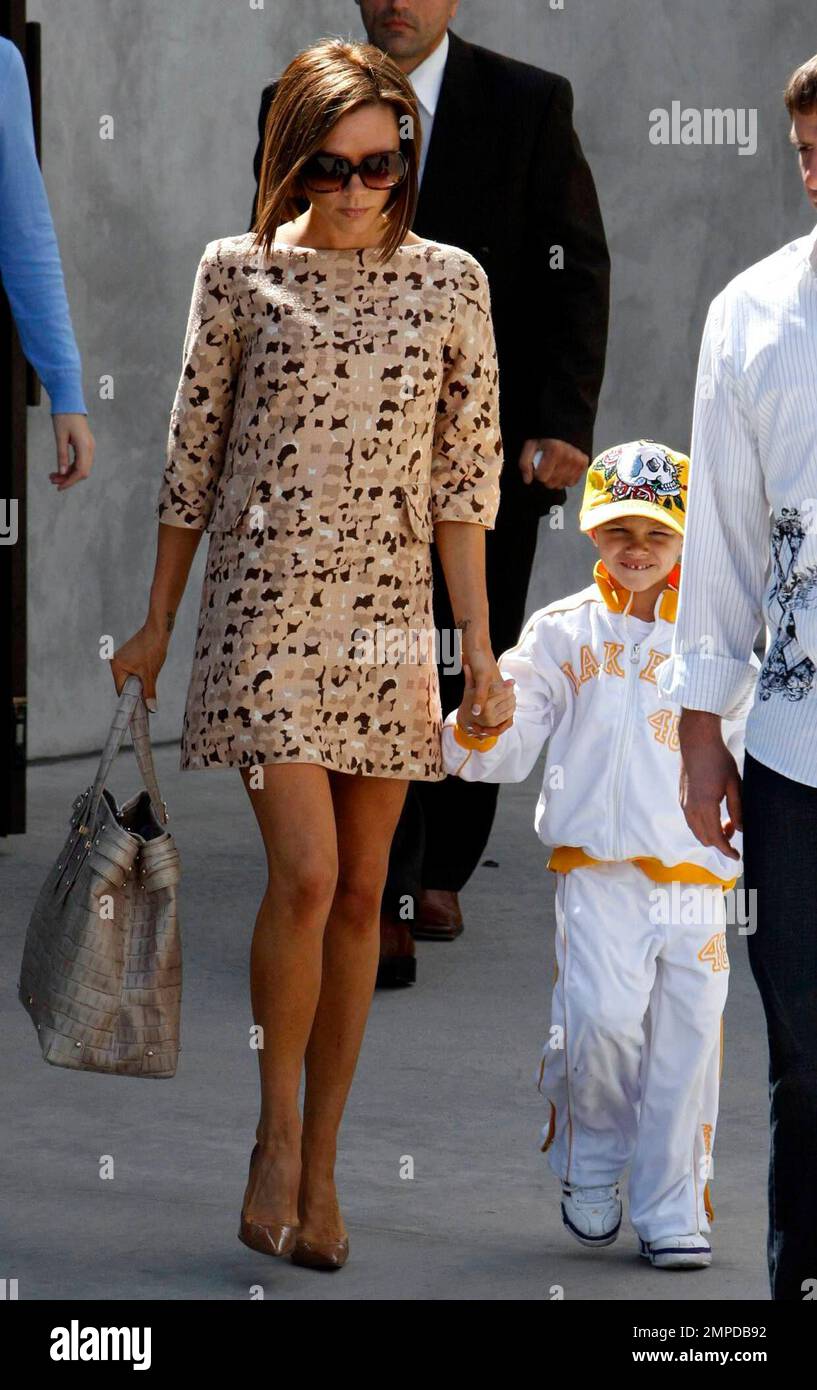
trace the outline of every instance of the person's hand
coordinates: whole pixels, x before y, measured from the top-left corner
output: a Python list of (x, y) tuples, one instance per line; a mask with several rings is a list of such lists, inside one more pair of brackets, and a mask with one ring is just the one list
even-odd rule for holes
[[(683, 709), (679, 723), (679, 736), (682, 758), (679, 797), (688, 826), (702, 845), (715, 848), (731, 859), (740, 859), (739, 853), (729, 842), (736, 830), (742, 830), (741, 780), (735, 760), (722, 739), (720, 716), (708, 712)], [(720, 808), (724, 795), (727, 801), (728, 819), (722, 824)]]
[(149, 711), (154, 713), (158, 708), (156, 689), (156, 681), (167, 655), (169, 636), (147, 622), (113, 654), (110, 660), (111, 669), (117, 695), (121, 694), (127, 676), (134, 674), (141, 678), (143, 697)]
[[(89, 476), (93, 464), (95, 442), (90, 430), (86, 415), (78, 413), (57, 413), (52, 416), (56, 445), (58, 471), (48, 475), (50, 480), (60, 492)], [(69, 453), (73, 446), (73, 460)]]
[(492, 673), (486, 670), (477, 678), (468, 662), (463, 662), (465, 685), (463, 699), (457, 711), (457, 721), (463, 730), (478, 737), (498, 736), (513, 723), (513, 715), (516, 705), (513, 679), (504, 680), (493, 662), (497, 679), (491, 679)]
[(552, 489), (573, 486), (583, 477), (589, 465), (588, 456), (567, 442), (550, 438), (532, 438), (524, 442), (519, 459), (519, 467), (524, 484), (529, 484), (535, 480)]

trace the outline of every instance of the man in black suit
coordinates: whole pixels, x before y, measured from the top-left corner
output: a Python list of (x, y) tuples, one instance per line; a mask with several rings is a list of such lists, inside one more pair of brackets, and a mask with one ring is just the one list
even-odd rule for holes
[[(368, 40), (389, 53), (415, 86), (423, 128), (420, 193), (413, 229), (419, 236), (465, 248), (481, 262), (489, 278), (500, 375), (500, 418), (505, 458), (496, 528), (486, 533), (486, 565), (492, 647), (496, 656), (516, 642), (522, 624), (540, 517), (566, 502), (566, 488), (582, 480), (592, 453), (592, 434), (604, 367), (608, 323), (609, 258), (595, 187), (572, 123), (572, 89), (567, 79), (466, 42), (447, 27), (459, 9), (459, 0), (357, 0)], [(441, 783), (412, 783), (394, 839), (382, 909), (379, 984), (409, 983), (416, 977), (413, 938), (451, 940), (464, 929), (457, 896), (478, 863), (493, 823), (499, 785), (447, 778)], [(442, 633), (454, 630), (453, 618), (436, 549), (432, 546), (435, 627)], [(442, 714), (461, 703), (464, 677), (439, 666)], [(267, 113), (275, 91), (274, 82), (262, 94), (254, 174), (259, 178)]]

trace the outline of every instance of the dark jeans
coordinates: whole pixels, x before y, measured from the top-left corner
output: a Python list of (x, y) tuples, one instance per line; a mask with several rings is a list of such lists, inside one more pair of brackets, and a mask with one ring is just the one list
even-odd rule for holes
[(773, 1300), (803, 1301), (803, 1281), (817, 1279), (817, 790), (776, 773), (746, 753), (743, 777), (744, 844), (744, 887), (756, 890), (756, 931), (747, 937), (750, 965), (764, 1005), (768, 1035), (771, 1118), (771, 1147), (768, 1185), (769, 1223), (767, 1251)]
[[(470, 878), (485, 848), (493, 822), (499, 790), (499, 783), (468, 783), (450, 775), (440, 782), (411, 782), (392, 843), (387, 878), (383, 896), (383, 908), (398, 914), (402, 897), (409, 895), (416, 905), (421, 887), (459, 891)], [(486, 532), (486, 587), (488, 592), (491, 645), (496, 658), (517, 640), (525, 617), (527, 592), (537, 544), (539, 517), (532, 509), (521, 511), (506, 507), (503, 499), (494, 529)], [(453, 617), (437, 548), (432, 545), (434, 623), (438, 631), (453, 630)], [(440, 665), (438, 669), (443, 717), (461, 702), (464, 689), (463, 672), (453, 674)], [(452, 650), (450, 638), (441, 644), (441, 654)]]

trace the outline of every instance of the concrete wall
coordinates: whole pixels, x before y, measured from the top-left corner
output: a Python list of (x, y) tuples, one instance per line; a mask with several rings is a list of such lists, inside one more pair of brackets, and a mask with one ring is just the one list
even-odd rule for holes
[[(30, 757), (59, 755), (99, 748), (113, 707), (111, 668), (98, 657), (101, 633), (122, 642), (144, 619), (155, 551), (154, 510), (195, 267), (208, 240), (246, 231), (253, 195), (252, 165), (260, 91), (299, 49), (330, 33), (363, 37), (354, 0), (174, 0), (30, 0), (29, 16), (43, 24), (43, 166), (62, 253), (97, 455), (92, 480), (58, 497), (46, 480), (55, 463), (49, 406), (30, 412)], [(556, 11), (544, 0), (463, 0), (454, 27), (464, 38), (567, 75), (575, 86), (577, 126), (596, 177), (613, 257), (612, 331), (596, 447), (644, 434), (687, 448), (697, 347), (708, 301), (732, 274), (813, 225), (813, 214), (801, 190), (780, 93), (789, 71), (817, 47), (810, 4), (796, 0), (568, 0)], [(757, 108), (758, 147), (752, 158), (732, 147), (656, 146), (648, 138), (650, 111), (678, 99), (687, 107)], [(580, 488), (575, 488), (561, 533), (543, 522), (528, 610), (588, 583), (595, 550), (575, 529)], [(178, 737), (190, 668), (206, 541), (200, 547), (159, 688), (160, 709), (150, 724), (156, 741)], [(99, 399), (99, 379), (113, 376), (115, 399)], [(115, 140), (99, 139), (100, 120), (114, 117)]]

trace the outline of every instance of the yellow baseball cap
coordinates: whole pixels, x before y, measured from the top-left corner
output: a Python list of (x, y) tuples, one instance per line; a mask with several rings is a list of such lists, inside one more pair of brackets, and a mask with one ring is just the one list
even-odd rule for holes
[(588, 469), (579, 520), (580, 530), (584, 532), (627, 515), (654, 517), (680, 534), (684, 534), (689, 467), (688, 457), (656, 441), (638, 440), (609, 448), (597, 456)]

